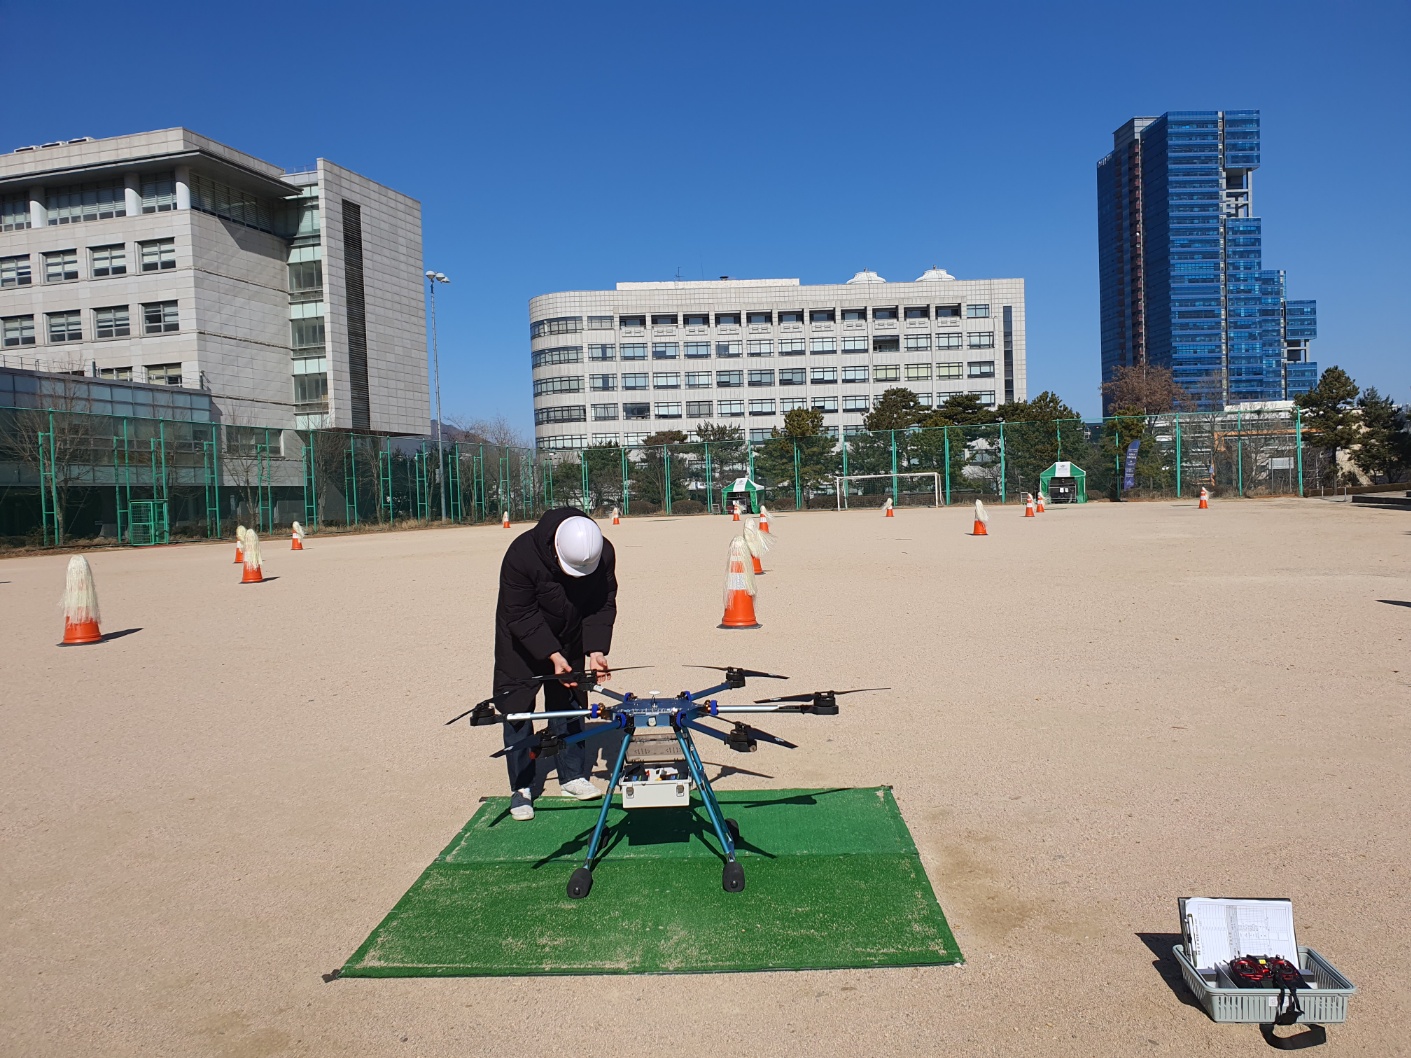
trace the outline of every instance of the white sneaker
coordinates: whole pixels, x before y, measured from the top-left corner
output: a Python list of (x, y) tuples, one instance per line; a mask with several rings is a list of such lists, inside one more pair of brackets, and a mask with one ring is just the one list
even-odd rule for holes
[(530, 790), (526, 789), (515, 790), (512, 794), (510, 802), (510, 815), (515, 820), (523, 821), (532, 820), (534, 816), (534, 810)]
[(565, 783), (561, 783), (561, 792), (566, 796), (585, 801), (595, 799), (601, 796), (601, 791), (586, 778), (578, 778)]

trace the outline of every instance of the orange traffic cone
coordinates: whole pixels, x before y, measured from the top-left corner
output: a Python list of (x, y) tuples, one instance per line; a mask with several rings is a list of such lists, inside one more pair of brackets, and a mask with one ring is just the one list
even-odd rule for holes
[(511, 528), (509, 512), (507, 510), (502, 513), (502, 528)]
[(769, 518), (767, 510), (762, 504), (760, 508), (759, 528), (761, 533), (766, 535), (770, 533)]
[(981, 500), (977, 499), (975, 502), (975, 513), (972, 536), (987, 536), (987, 529), (988, 515)]
[(259, 542), (257, 534), (254, 530), (248, 530), (245, 535), (244, 560), (241, 584), (259, 583), (263, 582), (261, 555)]
[(237, 543), (234, 563), (239, 564), (243, 564), (243, 543), (247, 530), (243, 525), (237, 525), (236, 534)]
[(740, 512), (740, 506), (738, 501), (732, 503), (733, 521), (737, 522), (741, 521)]
[(1040, 492), (1037, 497), (1036, 513), (1041, 514), (1045, 512), (1045, 496)]
[(611, 513), (611, 525), (619, 525), (620, 523), (619, 508), (613, 507)]
[(295, 521), (292, 525), (291, 538), (291, 550), (296, 551), (303, 551), (302, 539), (305, 532), (299, 522)]
[(893, 518), (894, 516), (893, 502), (892, 498), (888, 497), (884, 506), (884, 516), (888, 518)]
[(1026, 502), (1024, 517), (1028, 518), (1032, 518), (1036, 516), (1036, 511), (1035, 502), (1033, 496), (1029, 495)]
[(756, 618), (754, 605), (755, 585), (749, 557), (749, 551), (743, 536), (736, 536), (730, 541), (725, 589), (725, 607), (722, 622), (718, 627), (724, 629), (752, 629), (761, 627)]
[(1208, 499), (1209, 495), (1206, 487), (1202, 486), (1200, 491), (1198, 509), (1208, 509), (1209, 507)]
[(65, 589), (62, 602), (64, 613), (64, 634), (60, 646), (82, 645), (100, 642), (102, 638), (99, 626), (100, 615), (91, 569), (85, 557), (77, 554), (71, 558), (67, 568)]

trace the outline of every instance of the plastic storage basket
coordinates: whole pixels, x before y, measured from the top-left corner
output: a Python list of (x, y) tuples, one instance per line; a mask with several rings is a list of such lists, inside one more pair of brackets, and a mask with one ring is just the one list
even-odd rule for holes
[[(1172, 949), (1186, 983), (1215, 1022), (1267, 1024), (1273, 1023), (1277, 1008), (1278, 989), (1252, 989), (1238, 987), (1220, 970), (1213, 981), (1200, 974), (1188, 959), (1183, 945), (1177, 945)], [(1312, 977), (1312, 987), (1298, 990), (1298, 999), (1303, 1011), (1298, 1023), (1334, 1024), (1346, 1021), (1348, 999), (1356, 988), (1334, 967), (1313, 949), (1299, 946), (1299, 965), (1306, 978)]]

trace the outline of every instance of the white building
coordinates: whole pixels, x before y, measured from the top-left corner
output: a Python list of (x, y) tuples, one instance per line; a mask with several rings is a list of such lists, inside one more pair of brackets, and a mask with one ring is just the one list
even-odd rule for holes
[(94, 140), (89, 138), (16, 149), (0, 157), (0, 364), (208, 391), (226, 423), (284, 429), (326, 427), (383, 433), (427, 434), (430, 418), (426, 362), (420, 207), (416, 201), (320, 158), (314, 170), (293, 173), (181, 128)]
[(804, 286), (796, 279), (618, 283), (614, 291), (573, 291), (543, 295), (530, 300), (530, 330), (536, 439), (540, 448), (572, 448), (598, 444), (640, 444), (652, 433), (675, 428), (692, 435), (699, 424), (738, 425), (749, 439), (765, 439), (794, 408), (818, 408), (830, 433), (846, 435), (861, 430), (863, 418), (886, 388), (909, 387), (929, 407), (956, 393), (974, 392), (986, 406), (1026, 398), (1024, 284), (1022, 279), (959, 280), (934, 267), (913, 282), (888, 282), (868, 270), (841, 284)]

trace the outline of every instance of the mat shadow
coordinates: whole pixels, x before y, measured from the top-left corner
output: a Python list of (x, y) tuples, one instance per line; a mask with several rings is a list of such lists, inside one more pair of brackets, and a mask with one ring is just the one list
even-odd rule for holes
[(1204, 1009), (1190, 991), (1183, 978), (1180, 967), (1172, 953), (1172, 948), (1184, 940), (1180, 933), (1147, 933), (1139, 932), (1135, 934), (1156, 958), (1152, 964), (1161, 977), (1182, 1004), (1198, 1009), (1204, 1013)]

